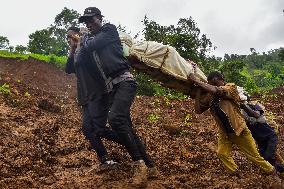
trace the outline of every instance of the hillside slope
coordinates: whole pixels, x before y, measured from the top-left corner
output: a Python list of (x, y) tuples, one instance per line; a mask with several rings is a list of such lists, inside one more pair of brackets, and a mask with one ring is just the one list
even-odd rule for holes
[[(0, 85), (9, 84), (9, 88), (12, 94), (0, 94), (0, 188), (130, 188), (129, 181), (131, 175), (131, 164), (130, 157), (122, 147), (106, 142), (107, 146), (112, 157), (120, 163), (120, 169), (101, 174), (97, 174), (95, 169), (98, 162), (94, 153), (90, 149), (80, 130), (81, 124), (80, 110), (75, 101), (76, 93), (76, 79), (72, 76), (68, 76), (63, 72), (51, 65), (33, 60), (21, 61), (17, 60), (0, 58)], [(155, 161), (162, 175), (159, 179), (149, 181), (147, 188), (265, 188), (267, 184), (266, 176), (260, 173), (259, 169), (247, 161), (243, 154), (234, 150), (234, 156), (242, 173), (237, 176), (230, 176), (216, 156), (217, 129), (215, 123), (208, 112), (198, 116), (194, 113), (192, 100), (171, 100), (164, 97), (154, 97), (138, 96), (135, 101), (132, 110), (133, 123), (139, 134), (145, 141), (148, 151)], [(268, 109), (274, 113), (279, 123), (284, 124), (283, 102), (284, 101), (283, 87), (273, 91), (274, 95), (270, 96), (270, 101), (266, 103)], [(282, 156), (284, 139), (281, 135), (280, 142)]]

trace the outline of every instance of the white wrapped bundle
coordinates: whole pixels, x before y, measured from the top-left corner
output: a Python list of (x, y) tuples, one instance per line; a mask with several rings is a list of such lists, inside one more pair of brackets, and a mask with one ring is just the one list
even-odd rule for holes
[(193, 61), (187, 61), (179, 55), (179, 54), (173, 47), (152, 41), (143, 41), (135, 42), (130, 36), (126, 34), (120, 33), (121, 41), (124, 49), (124, 53), (128, 58), (130, 60), (131, 66), (150, 75), (152, 78), (157, 80), (161, 82), (161, 84), (170, 88), (176, 89), (186, 94), (192, 94), (194, 91), (194, 87), (193, 83), (187, 80), (187, 76), (191, 73), (194, 73), (196, 77), (206, 82), (206, 76)]
[(179, 80), (187, 81), (187, 77), (190, 73), (194, 73), (200, 80), (206, 81), (206, 76), (198, 67), (195, 63), (191, 61), (187, 61), (179, 55), (179, 54), (173, 47), (152, 41), (143, 41), (134, 43), (130, 49), (130, 56), (134, 56), (140, 61), (144, 63), (153, 68), (160, 69), (163, 73), (168, 74), (174, 77)]
[(123, 32), (120, 32), (119, 35), (121, 42), (123, 46), (123, 52), (125, 57), (129, 57), (129, 54), (130, 48), (133, 44), (133, 40), (130, 35), (127, 34)]

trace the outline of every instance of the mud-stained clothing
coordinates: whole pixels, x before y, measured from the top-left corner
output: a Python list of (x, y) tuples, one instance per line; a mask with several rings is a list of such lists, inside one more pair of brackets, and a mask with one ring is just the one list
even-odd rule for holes
[(259, 154), (255, 143), (250, 131), (247, 127), (240, 108), (240, 99), (239, 94), (237, 90), (237, 86), (233, 83), (229, 83), (224, 86), (216, 87), (217, 92), (214, 94), (209, 93), (201, 89), (197, 91), (195, 102), (195, 109), (197, 113), (201, 113), (209, 109), (215, 120), (219, 128), (218, 145), (217, 155), (224, 164), (227, 169), (233, 172), (237, 170), (237, 166), (234, 161), (231, 153), (233, 144), (236, 144), (242, 152), (246, 155), (249, 160), (260, 167), (264, 171), (268, 173), (272, 172), (273, 166), (262, 157)]

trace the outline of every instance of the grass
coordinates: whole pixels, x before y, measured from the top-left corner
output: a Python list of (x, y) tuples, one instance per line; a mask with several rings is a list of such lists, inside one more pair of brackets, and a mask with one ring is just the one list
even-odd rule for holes
[(41, 61), (53, 64), (62, 69), (65, 65), (67, 60), (67, 57), (63, 56), (49, 55), (44, 55), (31, 53), (29, 54), (22, 54), (14, 52), (10, 52), (6, 50), (0, 50), (0, 57), (9, 58), (19, 59), (22, 60), (26, 60), (30, 58)]

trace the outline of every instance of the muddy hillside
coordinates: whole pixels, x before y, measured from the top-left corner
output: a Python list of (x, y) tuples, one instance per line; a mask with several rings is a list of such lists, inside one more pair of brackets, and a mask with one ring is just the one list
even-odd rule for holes
[[(52, 65), (30, 59), (24, 61), (13, 59), (0, 58), (0, 83), (1, 88), (0, 100), (0, 188), (126, 188), (130, 188), (129, 179), (132, 175), (130, 157), (122, 147), (112, 143), (106, 142), (110, 155), (120, 163), (119, 169), (99, 174), (95, 171), (98, 163), (96, 156), (91, 150), (80, 129), (81, 125), (80, 109), (76, 103), (76, 78), (65, 73)], [(149, 181), (147, 188), (234, 188), (266, 188), (267, 178), (259, 169), (246, 160), (243, 154), (234, 150), (234, 158), (241, 171), (239, 175), (229, 175), (216, 156), (217, 136), (217, 128), (209, 112), (199, 115), (194, 113), (192, 100), (173, 100), (163, 97), (157, 97), (137, 96), (132, 109), (132, 116), (134, 125), (138, 133), (145, 141), (149, 153), (155, 161), (161, 174), (160, 178)], [(269, 111), (273, 112), (279, 125), (284, 124), (283, 87), (272, 91), (261, 98)], [(284, 137), (282, 128), (279, 143), (279, 147), (283, 156)]]

